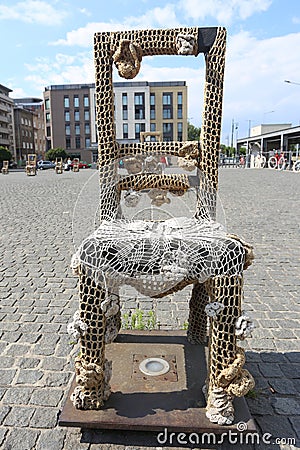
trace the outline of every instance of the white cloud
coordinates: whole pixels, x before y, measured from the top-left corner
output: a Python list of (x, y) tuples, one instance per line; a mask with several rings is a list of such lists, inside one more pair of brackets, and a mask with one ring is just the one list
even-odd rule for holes
[(162, 8), (158, 7), (148, 11), (143, 15), (139, 17), (135, 17), (131, 16), (126, 18), (126, 23), (130, 28), (135, 27), (139, 29), (144, 28), (167, 27), (174, 27), (179, 26), (179, 22), (176, 15), (175, 5), (169, 3)]
[(90, 16), (92, 15), (90, 11), (89, 11), (85, 8), (80, 8), (79, 11), (80, 13), (86, 15), (86, 16)]
[(84, 47), (90, 47), (93, 43), (93, 35), (98, 32), (115, 31), (133, 29), (139, 29), (171, 27), (179, 26), (179, 23), (176, 17), (175, 6), (171, 4), (168, 4), (162, 8), (157, 7), (146, 12), (147, 13), (139, 17), (132, 16), (125, 18), (122, 23), (114, 22), (93, 22), (89, 23), (83, 27), (67, 32), (66, 37), (67, 38), (59, 39), (51, 43), (51, 45), (72, 46), (74, 45)]
[[(300, 60), (292, 49), (300, 47), (300, 33), (296, 33), (269, 39), (259, 40), (252, 37), (249, 33), (242, 32), (229, 39), (227, 57), (225, 83), (224, 114), (227, 119), (227, 129), (230, 128), (230, 118), (235, 118), (240, 124), (241, 136), (246, 136), (247, 125), (246, 121), (251, 119), (253, 123), (259, 124), (263, 121), (269, 121), (281, 123), (290, 122), (297, 124), (299, 120), (298, 106), (300, 101), (300, 89), (289, 89), (289, 85), (284, 83), (284, 79), (290, 79), (300, 72)], [(273, 115), (265, 114), (270, 111), (274, 111)]]
[(75, 30), (68, 32), (65, 39), (60, 39), (51, 43), (51, 45), (74, 46), (89, 47), (93, 47), (93, 35), (97, 32), (114, 31), (123, 30), (127, 28), (124, 24), (112, 23), (96, 22), (92, 22), (83, 27), (79, 28)]
[(272, 3), (272, 0), (194, 0), (180, 0), (179, 5), (184, 14), (185, 18), (191, 18), (195, 20), (203, 20), (210, 17), (216, 20), (219, 24), (227, 25), (234, 20), (244, 20), (256, 13), (266, 11)]
[(67, 55), (60, 53), (55, 56), (54, 60), (50, 60), (49, 58), (37, 58), (33, 64), (27, 64), (26, 66), (30, 74), (25, 77), (25, 80), (30, 84), (34, 85), (37, 91), (43, 92), (45, 86), (57, 84), (66, 84), (89, 83), (94, 82), (94, 68), (92, 56), (90, 52), (83, 52), (73, 56)]
[(54, 9), (50, 4), (45, 1), (41, 0), (28, 0), (26, 1), (17, 3), (11, 6), (0, 5), (0, 20), (18, 20), (23, 22), (32, 23), (36, 23), (49, 26), (61, 24), (66, 16), (68, 14), (64, 11)]

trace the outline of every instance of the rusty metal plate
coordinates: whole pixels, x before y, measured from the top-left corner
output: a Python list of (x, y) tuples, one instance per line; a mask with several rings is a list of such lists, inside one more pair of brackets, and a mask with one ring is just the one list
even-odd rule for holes
[[(247, 423), (247, 432), (255, 432), (256, 428), (244, 398), (236, 398), (234, 402), (236, 415), (236, 422), (228, 427), (210, 423), (205, 414), (205, 400), (201, 390), (207, 374), (205, 351), (204, 345), (192, 345), (186, 340), (185, 331), (130, 331), (119, 334), (115, 342), (106, 346), (105, 351), (106, 357), (113, 362), (112, 378), (111, 380), (112, 394), (101, 410), (79, 410), (75, 409), (69, 397), (77, 385), (74, 380), (59, 419), (59, 426), (90, 428), (108, 430), (162, 431), (166, 428), (171, 431), (184, 432), (195, 432), (202, 433), (206, 432), (221, 433), (226, 432), (230, 429), (236, 431), (236, 423), (241, 422)], [(175, 357), (178, 381), (169, 382), (162, 380), (154, 381), (152, 376), (145, 379), (132, 377), (134, 355)]]
[[(176, 355), (168, 355), (150, 354), (144, 355), (146, 354), (134, 354), (133, 357), (132, 378), (137, 380), (152, 381), (159, 381), (174, 382), (178, 381), (177, 365), (176, 360)], [(165, 360), (169, 364), (170, 368), (168, 372), (162, 375), (152, 376), (147, 375), (141, 372), (139, 368), (140, 363), (145, 359), (150, 357), (159, 358)]]

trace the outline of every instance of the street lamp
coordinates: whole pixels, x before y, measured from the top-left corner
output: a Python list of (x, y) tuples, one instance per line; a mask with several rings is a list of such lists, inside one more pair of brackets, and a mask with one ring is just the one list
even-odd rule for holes
[(283, 81), (289, 84), (291, 84), (300, 85), (300, 83), (298, 82), (294, 82), (289, 80), (285, 80)]
[(263, 114), (263, 123), (265, 120), (265, 116), (268, 114), (270, 114), (275, 112), (275, 110), (270, 110), (272, 111), (268, 111), (264, 113)]

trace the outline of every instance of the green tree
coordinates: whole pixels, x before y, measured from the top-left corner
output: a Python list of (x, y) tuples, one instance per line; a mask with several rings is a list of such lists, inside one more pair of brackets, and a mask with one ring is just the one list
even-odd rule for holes
[(65, 150), (65, 149), (58, 147), (57, 148), (49, 149), (51, 150), (47, 151), (45, 156), (46, 158), (47, 159), (51, 161), (55, 161), (55, 159), (60, 157), (64, 159), (65, 159), (69, 156), (68, 155)]
[(200, 139), (200, 135), (201, 129), (200, 127), (196, 127), (192, 124), (188, 122), (188, 140), (198, 141)]
[(1, 162), (4, 161), (8, 160), (9, 162), (12, 158), (12, 155), (10, 151), (7, 148), (0, 146), (0, 160)]
[(226, 146), (223, 144), (222, 145), (221, 143), (220, 148), (221, 153), (222, 153), (227, 156), (234, 156), (236, 152), (235, 148), (234, 147)]

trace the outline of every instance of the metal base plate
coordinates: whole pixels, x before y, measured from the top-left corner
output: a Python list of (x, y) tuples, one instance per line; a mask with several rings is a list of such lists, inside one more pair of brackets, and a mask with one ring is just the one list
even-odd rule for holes
[[(196, 432), (201, 433), (206, 432), (221, 433), (230, 429), (236, 430), (236, 424), (240, 422), (246, 423), (248, 433), (255, 432), (256, 428), (244, 399), (240, 398), (235, 400), (235, 424), (228, 426), (213, 425), (205, 416), (205, 401), (202, 391), (207, 372), (204, 346), (188, 344), (184, 331), (133, 331), (120, 333), (115, 342), (106, 346), (106, 358), (113, 361), (111, 383), (112, 393), (102, 410), (81, 410), (75, 409), (69, 397), (77, 384), (73, 381), (68, 397), (59, 419), (60, 426), (102, 429), (163, 431), (166, 427), (169, 431)], [(169, 361), (175, 361), (172, 369), (176, 376), (166, 377), (150, 377), (136, 376), (137, 361), (141, 356), (150, 357), (155, 356), (164, 357)]]

